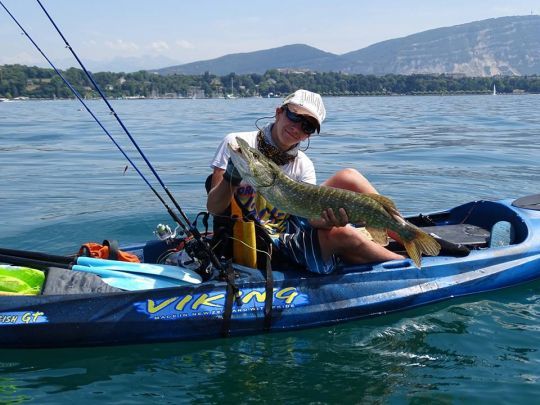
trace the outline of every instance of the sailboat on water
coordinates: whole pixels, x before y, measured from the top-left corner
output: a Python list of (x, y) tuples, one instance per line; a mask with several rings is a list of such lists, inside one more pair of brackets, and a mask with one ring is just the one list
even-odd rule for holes
[(233, 77), (231, 77), (231, 93), (226, 95), (226, 98), (229, 99), (234, 99), (238, 98), (234, 95), (234, 88), (233, 81)]
[(496, 89), (496, 85), (494, 83), (493, 87), (493, 91), (492, 95), (497, 95)]

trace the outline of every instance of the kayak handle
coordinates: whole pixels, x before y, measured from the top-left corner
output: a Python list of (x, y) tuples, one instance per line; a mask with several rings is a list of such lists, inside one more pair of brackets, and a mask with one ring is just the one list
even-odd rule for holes
[(383, 263), (380, 265), (385, 269), (394, 269), (411, 267), (415, 267), (411, 259), (404, 259), (402, 260), (395, 260)]

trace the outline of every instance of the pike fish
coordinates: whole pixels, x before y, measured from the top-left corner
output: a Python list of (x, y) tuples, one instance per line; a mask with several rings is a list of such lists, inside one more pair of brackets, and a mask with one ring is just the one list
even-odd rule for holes
[(404, 219), (397, 209), (393, 201), (387, 197), (377, 194), (357, 193), (352, 191), (324, 186), (320, 186), (296, 181), (287, 176), (276, 164), (267, 158), (258, 150), (249, 146), (245, 140), (236, 137), (237, 145), (228, 145), (232, 161), (244, 180), (257, 190), (265, 199), (282, 210), (293, 215), (309, 219), (319, 218), (324, 209), (332, 208), (334, 212), (338, 212), (339, 208), (344, 208), (351, 223), (365, 226), (376, 243), (385, 246), (388, 242), (388, 231), (392, 231), (398, 235), (408, 254), (418, 268), (421, 268), (421, 254), (435, 256), (439, 254), (440, 245), (434, 238)]

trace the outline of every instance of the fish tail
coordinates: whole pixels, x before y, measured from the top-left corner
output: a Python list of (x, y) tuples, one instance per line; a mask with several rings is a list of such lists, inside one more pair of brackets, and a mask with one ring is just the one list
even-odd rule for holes
[(439, 254), (441, 247), (440, 245), (434, 238), (423, 231), (415, 227), (414, 232), (414, 237), (408, 240), (403, 240), (403, 243), (408, 255), (419, 269), (421, 268), (421, 255), (426, 254), (432, 256), (436, 256)]

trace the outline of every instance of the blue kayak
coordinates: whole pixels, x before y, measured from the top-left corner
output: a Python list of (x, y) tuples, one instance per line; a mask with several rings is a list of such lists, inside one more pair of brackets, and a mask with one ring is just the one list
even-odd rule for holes
[[(97, 275), (66, 268), (58, 257), (20, 251), (16, 253), (0, 250), (0, 262), (15, 264), (41, 265), (47, 276), (41, 295), (0, 295), (0, 343), (1, 347), (49, 347), (105, 345), (193, 340), (300, 329), (377, 316), (456, 298), (514, 286), (540, 278), (540, 194), (512, 200), (470, 202), (445, 211), (415, 216), (406, 219), (446, 242), (438, 257), (423, 257), (421, 269), (416, 268), (410, 259), (360, 265), (342, 265), (331, 275), (319, 275), (285, 265), (273, 265), (270, 272), (232, 264), (234, 287), (219, 277), (201, 282), (191, 283), (177, 280), (176, 286), (128, 291), (106, 284), (107, 279)], [(171, 245), (158, 239), (141, 244), (122, 247), (143, 259), (145, 263), (159, 263)], [(398, 244), (389, 248), (400, 250)], [(163, 277), (155, 274), (145, 277)]]

